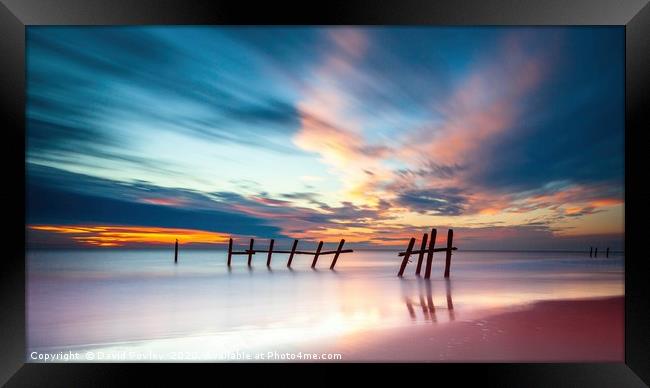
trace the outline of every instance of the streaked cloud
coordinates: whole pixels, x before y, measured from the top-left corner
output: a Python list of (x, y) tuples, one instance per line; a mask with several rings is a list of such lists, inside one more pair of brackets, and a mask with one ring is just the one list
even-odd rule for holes
[(623, 29), (608, 27), (570, 28), (348, 27), (203, 27), (28, 27), (27, 122), (28, 222), (33, 225), (92, 227), (155, 228), (198, 231), (223, 235), (336, 240), (341, 237), (362, 245), (397, 245), (415, 229), (453, 225), (479, 245), (496, 239), (518, 245), (520, 240), (543, 245), (579, 236), (623, 234), (623, 178), (624, 79), (623, 56)]

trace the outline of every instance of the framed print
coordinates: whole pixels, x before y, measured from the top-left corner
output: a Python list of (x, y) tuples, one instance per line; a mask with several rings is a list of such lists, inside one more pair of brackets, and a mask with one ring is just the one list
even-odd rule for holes
[(647, 127), (650, 9), (646, 1), (549, 3), (494, 1), (469, 4), (404, 2), (382, 5), (360, 2), (294, 8), (278, 4), (255, 6), (238, 3), (3, 1), (3, 111), (7, 120), (7, 200), (10, 217), (3, 281), (3, 332), (6, 337), (2, 378), (9, 386), (125, 384), (124, 370), (150, 371), (164, 378), (170, 366), (205, 371), (278, 365), (398, 364), (422, 374), (487, 375), (494, 386), (643, 386), (648, 383), (648, 302), (643, 237), (647, 205), (643, 195), (645, 154), (640, 136)]

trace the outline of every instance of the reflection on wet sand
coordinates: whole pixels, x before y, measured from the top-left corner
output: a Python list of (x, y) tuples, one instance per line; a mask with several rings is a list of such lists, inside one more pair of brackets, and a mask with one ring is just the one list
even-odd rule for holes
[[(403, 290), (404, 294), (404, 299), (409, 315), (413, 321), (417, 321), (419, 319), (414, 306), (419, 306), (422, 310), (422, 316), (425, 321), (430, 321), (434, 323), (438, 323), (438, 318), (436, 314), (436, 307), (433, 298), (433, 288), (431, 282), (427, 281), (418, 281), (418, 298), (419, 302), (413, 302), (414, 297), (410, 292)], [(453, 303), (451, 292), (450, 281), (445, 281), (446, 301), (446, 308), (449, 321), (454, 321), (455, 319)], [(445, 308), (439, 306), (438, 309)]]

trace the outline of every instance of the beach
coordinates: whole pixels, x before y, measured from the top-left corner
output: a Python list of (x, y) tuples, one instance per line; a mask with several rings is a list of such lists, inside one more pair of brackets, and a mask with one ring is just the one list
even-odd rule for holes
[[(546, 252), (457, 252), (453, 255), (450, 279), (443, 278), (443, 255), (435, 256), (431, 281), (414, 276), (415, 263), (410, 263), (402, 279), (396, 276), (400, 261), (394, 251), (359, 251), (341, 257), (335, 271), (329, 270), (329, 259), (323, 257), (313, 271), (308, 257), (298, 256), (290, 269), (286, 267), (286, 255), (275, 255), (271, 267), (265, 267), (265, 257), (254, 257), (251, 269), (241, 257), (228, 270), (225, 251), (181, 249), (178, 265), (173, 263), (173, 250), (149, 249), (145, 250), (91, 249), (84, 250), (28, 252), (27, 317), (28, 362), (43, 362), (32, 354), (79, 353), (79, 361), (109, 362), (118, 361), (305, 361), (296, 354), (313, 354), (339, 361), (421, 361), (442, 362), (465, 361), (505, 362), (623, 361), (623, 334), (624, 256), (590, 258), (588, 253)], [(259, 354), (273, 357), (255, 360)]]
[(444, 326), (420, 326), (416, 328), (382, 331), (344, 339), (331, 348), (341, 352), (347, 358), (360, 361), (475, 362), (589, 362), (621, 362), (624, 358), (624, 297), (605, 298), (562, 301), (558, 300), (538, 302), (517, 311), (503, 313), (469, 321), (457, 322)]

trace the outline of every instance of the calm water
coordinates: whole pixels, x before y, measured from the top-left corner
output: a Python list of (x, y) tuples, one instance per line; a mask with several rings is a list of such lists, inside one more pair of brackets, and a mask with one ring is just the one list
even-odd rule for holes
[[(377, 329), (474, 319), (479, 316), (509, 309), (539, 300), (624, 295), (624, 258), (619, 255), (595, 259), (583, 253), (481, 252), (456, 251), (452, 260), (451, 280), (443, 279), (444, 254), (436, 253), (431, 282), (414, 277), (415, 263), (410, 263), (402, 280), (395, 277), (401, 261), (394, 252), (360, 251), (340, 256), (336, 271), (328, 270), (331, 256), (322, 257), (316, 271), (310, 269), (311, 257), (303, 255), (295, 257), (292, 271), (286, 268), (287, 255), (274, 255), (271, 270), (267, 269), (265, 253), (253, 258), (253, 269), (246, 268), (246, 256), (235, 256), (231, 271), (226, 266), (226, 252), (214, 250), (181, 250), (178, 265), (173, 263), (173, 252), (166, 250), (108, 250), (28, 251), (27, 321), (28, 325), (28, 351), (50, 352), (93, 349), (130, 350), (162, 352), (168, 350), (218, 352), (262, 351), (281, 349), (299, 349), (302, 344), (317, 341), (334, 341), (346, 335)], [(215, 359), (206, 353), (200, 359)]]

